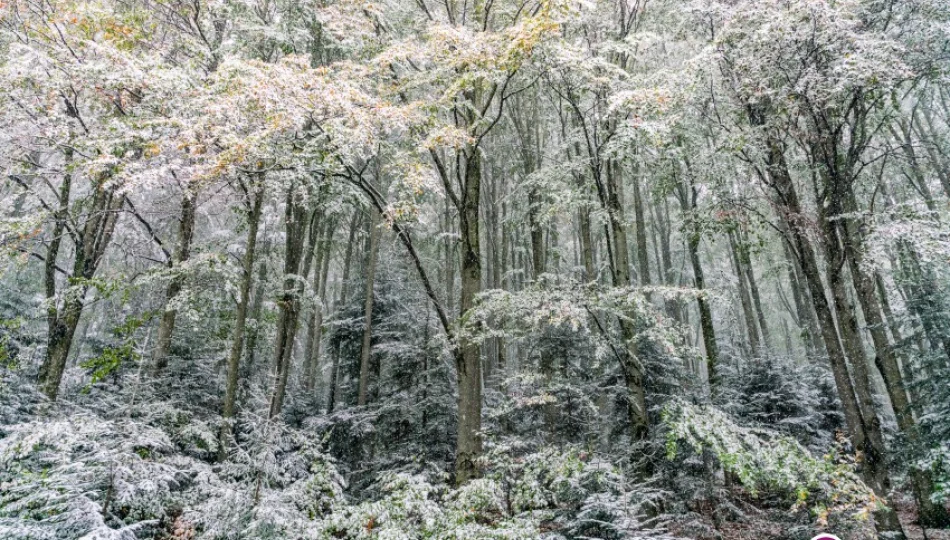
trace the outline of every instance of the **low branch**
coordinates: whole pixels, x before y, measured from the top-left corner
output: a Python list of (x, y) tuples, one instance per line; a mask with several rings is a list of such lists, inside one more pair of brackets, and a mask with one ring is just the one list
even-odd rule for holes
[[(41, 261), (46, 262), (46, 258), (43, 256), (37, 253), (27, 249), (19, 247), (14, 247), (15, 250), (20, 252), (31, 256)], [(55, 264), (51, 265), (60, 273), (65, 276), (71, 275), (65, 270)]]
[(129, 198), (124, 196), (124, 198), (131, 214), (142, 224), (149, 236), (160, 249), (165, 257), (165, 261), (155, 261), (170, 267), (172, 264), (172, 256), (150, 224), (140, 215)]

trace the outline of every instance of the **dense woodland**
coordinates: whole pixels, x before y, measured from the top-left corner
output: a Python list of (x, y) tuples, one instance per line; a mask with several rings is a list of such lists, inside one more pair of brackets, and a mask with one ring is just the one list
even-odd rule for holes
[(846, 538), (950, 538), (950, 2), (930, 0), (0, 0), (0, 539), (671, 539), (810, 538), (821, 530)]

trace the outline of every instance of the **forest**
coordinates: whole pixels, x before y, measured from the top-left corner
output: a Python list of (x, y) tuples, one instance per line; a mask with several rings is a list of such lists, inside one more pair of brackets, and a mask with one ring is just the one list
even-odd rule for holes
[(352, 539), (356, 540), (809, 539), (822, 532), (855, 539), (950, 539), (950, 3), (945, 0), (0, 0), (0, 540)]

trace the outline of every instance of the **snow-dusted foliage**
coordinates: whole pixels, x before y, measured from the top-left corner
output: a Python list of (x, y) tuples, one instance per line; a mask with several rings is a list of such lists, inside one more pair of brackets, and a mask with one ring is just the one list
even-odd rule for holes
[(674, 459), (683, 449), (695, 453), (710, 452), (721, 465), (726, 473), (735, 477), (753, 496), (766, 498), (777, 497), (786, 501), (792, 507), (809, 507), (820, 522), (826, 522), (829, 513), (850, 512), (857, 518), (866, 519), (879, 503), (873, 491), (864, 484), (854, 471), (853, 463), (849, 463), (846, 456), (833, 451), (821, 456), (815, 456), (794, 439), (765, 428), (753, 428), (740, 426), (719, 410), (708, 406), (698, 407), (678, 400), (665, 408), (667, 436), (667, 458)]
[[(486, 477), (452, 490), (441, 474), (384, 473), (371, 486), (376, 496), (365, 502), (351, 501), (344, 493), (345, 482), (313, 434), (262, 419), (246, 418), (244, 434), (230, 461), (220, 467), (186, 455), (163, 429), (128, 417), (108, 419), (89, 411), (55, 408), (30, 420), (5, 426), (0, 443), (0, 486), (0, 537), (49, 539), (217, 538), (287, 538), (514, 539), (541, 538), (543, 529), (574, 537), (600, 534), (602, 538), (634, 538), (633, 531), (660, 538), (638, 519), (644, 514), (637, 495), (611, 464), (582, 450), (560, 451), (551, 448), (512, 459), (512, 448), (496, 447), (485, 456)], [(14, 399), (28, 399), (30, 392), (12, 394)], [(52, 412), (65, 416), (60, 421), (46, 415)]]
[(192, 477), (203, 465), (182, 456), (169, 435), (159, 428), (124, 416), (106, 418), (92, 411), (73, 405), (51, 406), (38, 397), (22, 378), (8, 372), (2, 377), (5, 389), (1, 405), (8, 411), (15, 410), (0, 432), (0, 538), (140, 538), (156, 530), (168, 504), (190, 483)]
[[(164, 412), (139, 416), (133, 407), (114, 415), (74, 406), (31, 405), (32, 418), (4, 426), (0, 440), (0, 538), (110, 539), (161, 538), (286, 538), (294, 531), (304, 530), (342, 501), (343, 481), (330, 457), (320, 451), (320, 439), (276, 423), (248, 417), (242, 424), (247, 427), (231, 461), (220, 467), (199, 458), (210, 454), (196, 453), (192, 437), (183, 437), (179, 425), (185, 413), (172, 406), (153, 402), (150, 407)], [(4, 404), (32, 399), (30, 390), (7, 393)], [(199, 429), (200, 420), (189, 419), (192, 430)], [(216, 445), (216, 433), (206, 437)]]
[(776, 431), (793, 437), (814, 452), (823, 453), (833, 443), (835, 431), (840, 432), (844, 425), (831, 376), (825, 368), (779, 355), (764, 355), (751, 361), (738, 359), (723, 366), (722, 389), (716, 400), (717, 405), (743, 423)]

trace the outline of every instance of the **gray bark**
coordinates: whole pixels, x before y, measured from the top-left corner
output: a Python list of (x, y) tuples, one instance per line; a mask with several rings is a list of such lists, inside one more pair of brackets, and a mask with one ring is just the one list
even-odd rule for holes
[(256, 252), (257, 239), (264, 196), (263, 187), (257, 187), (249, 191), (249, 196), (254, 199), (249, 202), (247, 242), (242, 263), (242, 277), (240, 291), (227, 366), (226, 384), (221, 427), (219, 435), (219, 460), (225, 460), (232, 440), (233, 419), (235, 410), (241, 356), (243, 356), (247, 318)]

